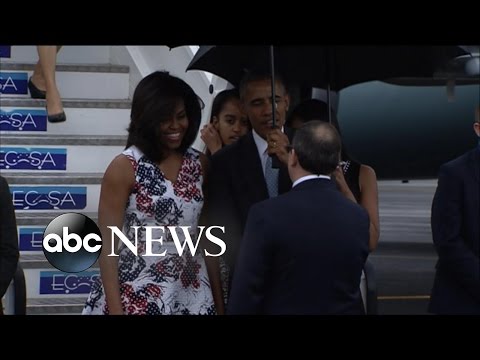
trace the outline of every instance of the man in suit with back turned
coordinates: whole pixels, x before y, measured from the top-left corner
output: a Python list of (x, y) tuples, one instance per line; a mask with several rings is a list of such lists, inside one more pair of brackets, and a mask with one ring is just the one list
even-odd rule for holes
[[(228, 309), (228, 314), (365, 314), (359, 288), (362, 271), (369, 252), (369, 218), (365, 210), (342, 195), (336, 188), (330, 176), (340, 163), (341, 142), (338, 132), (331, 124), (313, 120), (300, 128), (294, 136), (293, 145), (288, 155), (288, 171), (294, 186), (290, 192), (254, 205), (249, 212), (232, 286)], [(313, 222), (311, 214), (318, 214)]]
[(433, 240), (438, 256), (435, 278), (428, 311), (438, 314), (480, 314), (480, 150), (480, 108), (476, 108), (476, 120), (473, 126), (479, 141), (479, 145), (461, 156), (441, 166), (439, 172), (437, 189), (432, 203), (431, 222)]

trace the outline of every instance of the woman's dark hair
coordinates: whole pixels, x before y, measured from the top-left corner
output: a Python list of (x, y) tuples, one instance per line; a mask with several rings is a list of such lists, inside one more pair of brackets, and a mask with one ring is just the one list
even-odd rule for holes
[(213, 101), (211, 109), (210, 121), (208, 122), (212, 123), (214, 117), (218, 117), (223, 108), (228, 101), (235, 99), (240, 99), (240, 97), (238, 89), (228, 89), (220, 92), (216, 95)]
[[(326, 103), (317, 99), (308, 99), (298, 104), (292, 111), (288, 117), (286, 121), (286, 125), (290, 126), (295, 118), (299, 118), (303, 123), (313, 120), (318, 120), (326, 122), (329, 122), (328, 107)], [(332, 119), (332, 123), (339, 131), (338, 121), (335, 112), (332, 111), (331, 117)]]
[[(314, 120), (317, 120), (325, 122), (329, 122), (328, 105), (324, 102), (317, 99), (309, 99), (302, 102), (295, 107), (292, 111), (288, 117), (286, 121), (286, 126), (290, 127), (294, 119), (297, 118), (304, 123)], [(340, 135), (341, 136), (338, 120), (334, 111), (332, 111), (331, 114), (332, 125), (335, 127)], [(342, 149), (341, 154), (342, 160), (353, 160), (349, 155), (345, 146), (342, 138)]]
[[(212, 103), (210, 119), (209, 122), (213, 124), (213, 118), (218, 117), (227, 102), (233, 100), (240, 100), (239, 90), (236, 88), (232, 89), (227, 89), (220, 92), (216, 95)], [(207, 156), (211, 156), (211, 151), (207, 148), (206, 152), (205, 152)], [(251, 129), (250, 123), (248, 122), (249, 129)], [(222, 142), (222, 146), (224, 146), (223, 141)]]
[(132, 101), (131, 114), (131, 120), (128, 129), (129, 134), (126, 147), (134, 145), (138, 147), (149, 159), (156, 162), (161, 161), (164, 157), (163, 148), (159, 139), (160, 123), (168, 120), (175, 116), (175, 110), (180, 100), (184, 101), (186, 115), (188, 119), (188, 128), (178, 150), (183, 153), (191, 146), (197, 135), (201, 120), (201, 111), (203, 108), (203, 102), (186, 82), (181, 79), (171, 75), (165, 71), (156, 71), (142, 79), (135, 89)]

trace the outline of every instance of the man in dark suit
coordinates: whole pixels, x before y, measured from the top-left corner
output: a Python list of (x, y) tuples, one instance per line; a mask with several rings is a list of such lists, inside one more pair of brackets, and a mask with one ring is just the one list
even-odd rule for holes
[[(249, 209), (253, 204), (290, 190), (291, 184), (286, 167), (287, 152), (286, 147), (289, 143), (288, 137), (282, 131), (290, 101), (285, 84), (280, 76), (276, 75), (275, 93), (276, 97), (276, 129), (272, 129), (272, 100), (271, 77), (269, 72), (253, 71), (245, 76), (240, 85), (240, 95), (242, 104), (252, 126), (252, 130), (233, 144), (225, 147), (212, 156), (207, 188), (208, 194), (207, 214), (209, 225), (225, 226), (225, 235), (221, 237), (226, 243), (227, 248), (224, 257), (232, 275)], [(281, 160), (279, 168), (273, 170), (269, 162), (271, 158), (269, 155), (274, 155)], [(273, 172), (274, 188), (268, 186), (265, 175)]]
[(363, 268), (369, 252), (369, 217), (364, 209), (345, 197), (336, 188), (330, 176), (340, 163), (341, 141), (338, 133), (332, 125), (318, 121), (311, 121), (298, 130), (293, 140), (293, 147), (288, 157), (288, 171), (294, 186), (290, 192), (252, 206), (249, 214), (233, 280), (228, 309), (228, 314), (365, 314), (359, 288)]
[[(453, 160), (441, 166), (439, 172), (437, 189), (432, 203), (431, 222), (433, 241), (438, 254), (438, 261), (436, 267), (436, 273), (429, 308), (430, 312), (440, 314), (480, 314), (480, 190), (480, 143), (476, 148)], [(474, 130), (480, 139), (480, 108), (477, 108)]]
[[(0, 175), (0, 300), (4, 295), (15, 273), (17, 266), (19, 255), (18, 242), (15, 213), (9, 188), (7, 181), (2, 177)], [(0, 314), (3, 313), (1, 305), (0, 307)]]

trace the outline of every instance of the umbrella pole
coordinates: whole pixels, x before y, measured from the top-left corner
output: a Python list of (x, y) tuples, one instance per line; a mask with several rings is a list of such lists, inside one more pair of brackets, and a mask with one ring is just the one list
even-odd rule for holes
[(272, 44), (270, 47), (270, 64), (271, 78), (272, 98), (272, 128), (276, 128), (276, 105), (275, 98), (276, 100), (275, 91), (275, 77), (274, 56), (274, 47)]
[[(271, 98), (272, 106), (272, 129), (276, 128), (276, 107), (275, 82), (275, 78), (274, 55), (274, 47), (272, 44), (270, 47), (270, 62), (271, 80), (272, 100)], [(277, 156), (272, 156), (272, 168), (276, 169), (280, 168), (281, 163)]]

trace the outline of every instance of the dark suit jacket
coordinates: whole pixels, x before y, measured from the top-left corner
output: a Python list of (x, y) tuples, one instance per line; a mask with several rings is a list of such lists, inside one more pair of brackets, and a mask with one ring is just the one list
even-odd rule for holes
[(433, 239), (439, 258), (432, 292), (429, 310), (434, 313), (445, 314), (480, 314), (480, 199), (480, 153), (479, 149), (474, 149), (460, 157), (441, 166), (438, 179), (438, 186), (432, 204), (431, 222)]
[(11, 196), (8, 184), (4, 178), (0, 176), (0, 298), (4, 295), (13, 277), (16, 270), (19, 256), (17, 231), (15, 214)]
[[(210, 225), (225, 226), (225, 235), (220, 238), (225, 241), (227, 248), (224, 258), (233, 272), (239, 246), (250, 207), (254, 204), (268, 198), (268, 192), (263, 173), (263, 169), (254, 140), (252, 131), (234, 143), (221, 149), (211, 157), (210, 169), (207, 187), (208, 192), (206, 205), (207, 213), (207, 218)], [(291, 183), (287, 168), (282, 165), (279, 170), (279, 194), (289, 191), (291, 187)], [(287, 136), (291, 134), (290, 130), (284, 129)]]
[(369, 252), (369, 218), (366, 211), (339, 192), (332, 181), (327, 179), (311, 179), (303, 182), (296, 186), (288, 193), (260, 203), (252, 207), (248, 219), (233, 280), (228, 308), (228, 314), (365, 314), (360, 292), (360, 282), (362, 271)]

